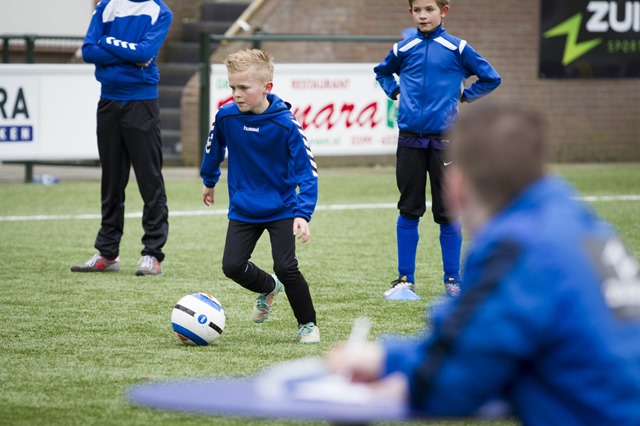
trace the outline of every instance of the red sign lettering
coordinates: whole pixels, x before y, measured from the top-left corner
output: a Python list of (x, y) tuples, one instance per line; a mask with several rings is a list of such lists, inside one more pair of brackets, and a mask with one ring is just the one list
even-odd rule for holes
[[(323, 105), (316, 109), (314, 105), (310, 105), (294, 107), (292, 111), (305, 129), (310, 128), (330, 130), (336, 126), (342, 125), (348, 129), (353, 127), (370, 128), (374, 128), (381, 122), (376, 117), (378, 110), (378, 103), (374, 101), (361, 108), (355, 104), (347, 103), (338, 104), (334, 103), (330, 103)], [(218, 103), (218, 108), (233, 101), (233, 96), (221, 99)]]

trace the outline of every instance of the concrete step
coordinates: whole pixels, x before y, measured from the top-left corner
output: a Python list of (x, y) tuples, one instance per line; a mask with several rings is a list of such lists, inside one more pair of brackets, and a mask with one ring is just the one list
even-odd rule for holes
[[(181, 155), (171, 152), (163, 152), (163, 166), (166, 167), (179, 167), (183, 166)], [(167, 179), (165, 176), (165, 180)]]
[(199, 69), (199, 64), (195, 63), (176, 63), (168, 62), (159, 64), (158, 65), (161, 75), (160, 84), (170, 86), (184, 86), (189, 80)]
[(158, 86), (159, 94), (159, 102), (161, 108), (180, 108), (181, 104), (181, 96), (183, 88), (182, 86), (160, 85)]
[(171, 41), (167, 43), (165, 50), (166, 58), (167, 62), (182, 63), (199, 63), (200, 59), (200, 47), (198, 42), (179, 42)]
[(200, 39), (200, 33), (204, 32), (210, 34), (224, 34), (230, 27), (233, 23), (233, 21), (223, 21), (219, 22), (203, 21), (202, 22), (195, 21), (191, 22), (187, 22), (183, 24), (183, 28), (182, 41), (187, 42), (194, 42), (199, 43)]
[(163, 129), (161, 131), (161, 135), (163, 146), (172, 146), (181, 141), (181, 133), (179, 130)]
[(161, 128), (169, 130), (180, 130), (181, 126), (180, 119), (180, 108), (161, 108), (160, 111)]
[(168, 162), (175, 163), (179, 163), (181, 160), (182, 148), (181, 139), (181, 135), (180, 130), (172, 130), (162, 129), (161, 134), (163, 150), (163, 154), (165, 165)]
[(201, 13), (201, 21), (234, 21), (241, 15), (251, 2), (247, 1), (248, 2), (226, 2), (206, 3), (202, 5)]

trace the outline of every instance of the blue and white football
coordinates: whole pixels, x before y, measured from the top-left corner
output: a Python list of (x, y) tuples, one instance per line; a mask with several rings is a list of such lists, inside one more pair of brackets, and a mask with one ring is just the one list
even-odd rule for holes
[(212, 343), (220, 337), (224, 329), (226, 318), (224, 310), (221, 304), (216, 298), (209, 294), (205, 293), (192, 293), (181, 298), (176, 304), (173, 309), (171, 318), (173, 330), (182, 343), (190, 345), (207, 345)]

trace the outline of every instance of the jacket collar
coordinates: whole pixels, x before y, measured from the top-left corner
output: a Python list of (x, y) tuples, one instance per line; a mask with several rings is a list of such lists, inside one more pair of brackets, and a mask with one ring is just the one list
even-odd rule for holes
[(273, 93), (270, 93), (266, 96), (270, 104), (266, 110), (260, 114), (256, 114), (251, 112), (241, 112), (235, 103), (232, 104), (234, 109), (234, 114), (240, 114), (246, 117), (251, 118), (261, 119), (267, 116), (271, 116), (280, 114), (284, 111), (289, 111), (291, 107), (291, 104), (287, 103)]
[(430, 32), (426, 33), (420, 32), (422, 31), (417, 30), (417, 37), (421, 39), (433, 39), (438, 37), (446, 31), (441, 23), (437, 28)]

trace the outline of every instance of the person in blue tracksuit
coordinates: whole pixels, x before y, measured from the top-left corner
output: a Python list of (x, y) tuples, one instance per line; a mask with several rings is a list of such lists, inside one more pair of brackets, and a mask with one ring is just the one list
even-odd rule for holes
[[(317, 166), (302, 127), (290, 110), (290, 105), (271, 92), (273, 85), (273, 59), (271, 55), (258, 49), (238, 51), (228, 56), (225, 61), (234, 102), (221, 107), (217, 113), (206, 146), (201, 171), (203, 182), (203, 202), (208, 206), (214, 202), (215, 188), (221, 175), (220, 166), (228, 149), (229, 222), (222, 263), (223, 273), (242, 286), (258, 294), (251, 318), (254, 323), (262, 323), (268, 318), (275, 296), (284, 289), (298, 324), (295, 339), (302, 343), (317, 343), (321, 339), (308, 283), (298, 268), (298, 261), (295, 254), (295, 236), (304, 244), (310, 237), (309, 223), (317, 201), (318, 191)], [(249, 260), (258, 240), (265, 230), (269, 232), (275, 273), (271, 276)]]
[(398, 397), (404, 397), (415, 415), (433, 416), (514, 415), (526, 425), (640, 425), (640, 268), (609, 225), (577, 199), (574, 191), (563, 179), (544, 173), (544, 123), (539, 114), (519, 106), (498, 105), (466, 111), (454, 129), (456, 143), (451, 149), (456, 166), (446, 173), (450, 209), (459, 209), (464, 226), (472, 234), (459, 296), (432, 310), (430, 332), (408, 339), (389, 338), (362, 346), (360, 354), (337, 347), (327, 358), (332, 369), (368, 382), (384, 383)]
[(158, 95), (159, 71), (155, 61), (174, 17), (171, 11), (161, 0), (103, 0), (96, 7), (82, 46), (83, 61), (95, 64), (95, 77), (101, 84), (101, 93), (97, 111), (97, 135), (99, 156), (102, 170), (101, 185), (101, 225), (94, 246), (99, 252), (82, 265), (71, 267), (72, 272), (114, 272), (120, 270), (119, 247), (123, 233), (125, 192), (132, 165), (144, 204), (142, 222), (144, 233), (142, 240), (143, 247), (136, 276), (160, 275), (162, 271), (161, 263), (165, 257), (163, 249), (168, 237), (168, 209), (162, 169), (163, 162)]
[[(415, 283), (416, 255), (419, 238), (419, 222), (425, 211), (427, 174), (430, 180), (433, 218), (440, 228), (440, 241), (446, 294), (451, 297), (459, 293), (460, 254), (462, 237), (459, 221), (447, 214), (443, 202), (442, 174), (450, 162), (446, 154), (451, 142), (444, 135), (457, 119), (459, 102), (472, 102), (490, 93), (500, 84), (501, 80), (496, 70), (465, 41), (447, 34), (442, 22), (449, 11), (449, 0), (409, 0), (411, 14), (417, 26), (417, 31), (396, 44), (383, 61), (373, 69), (377, 80), (388, 97), (398, 101), (398, 119), (399, 136), (396, 157), (396, 182), (401, 195), (398, 203), (399, 215), (396, 226), (398, 259), (398, 277), (391, 282), (391, 288), (385, 292), (385, 297), (404, 287), (414, 291)], [(475, 75), (478, 79), (466, 89), (463, 84), (464, 80)]]

